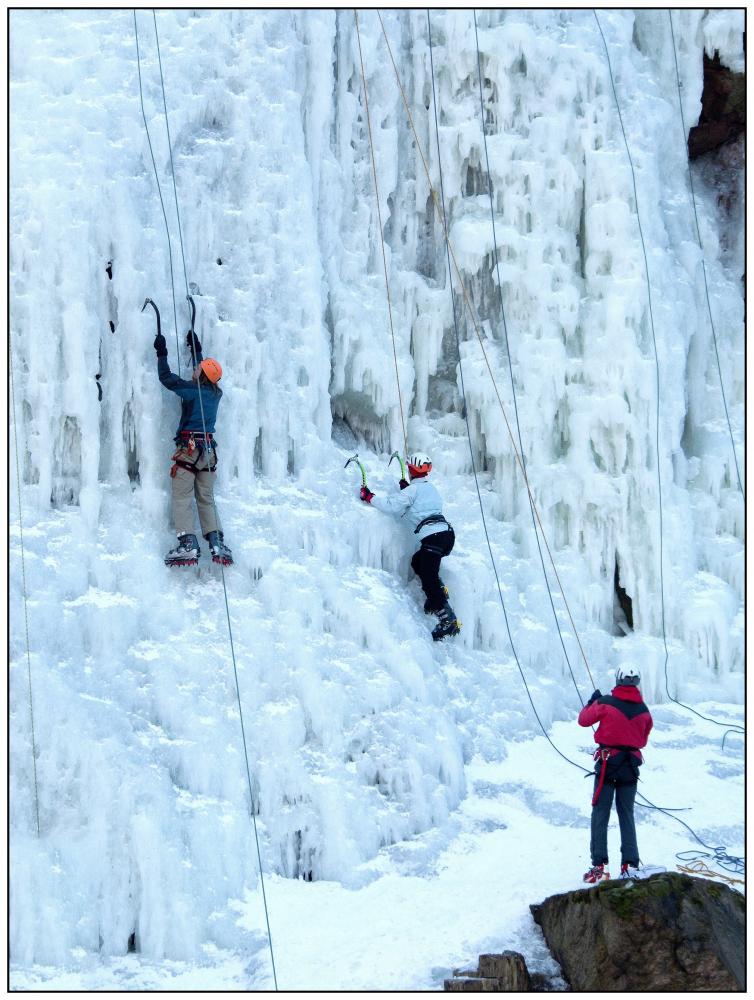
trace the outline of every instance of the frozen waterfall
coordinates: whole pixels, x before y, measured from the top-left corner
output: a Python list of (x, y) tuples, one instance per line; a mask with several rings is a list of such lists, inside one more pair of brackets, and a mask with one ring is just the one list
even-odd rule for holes
[[(265, 871), (283, 880), (332, 880), (357, 892), (382, 849), (448, 827), (467, 794), (470, 762), (498, 762), (539, 735), (511, 650), (487, 553), (467, 443), (443, 235), (421, 159), (439, 187), (426, 12), (392, 10), (382, 14), (422, 146), (413, 139), (376, 11), (359, 14), (396, 338), (396, 380), (354, 17), (352, 11), (161, 10), (157, 17), (183, 237), (179, 244), (152, 11), (137, 11), (144, 101), (170, 230), (178, 319), (174, 330), (167, 237), (141, 113), (131, 10), (13, 10), (10, 15), (10, 335), (14, 401), (10, 485), (10, 705), (11, 957), (17, 968), (72, 968), (132, 950), (155, 962), (243, 948), (255, 958), (249, 976), (266, 976), (263, 935), (238, 917), (238, 904), (258, 883), (220, 571), (169, 572), (161, 558), (171, 543), (168, 469), (179, 404), (157, 382), (151, 316), (139, 312), (147, 295), (160, 305), (173, 371), (188, 326), (182, 253), (203, 343), (224, 367), (216, 497), (237, 565), (225, 573)], [(662, 475), (665, 617), (670, 694), (693, 705), (743, 703), (744, 520), (705, 301), (667, 10), (600, 11), (637, 180), (635, 195), (602, 44), (591, 10), (477, 12), (501, 289), (497, 286), (472, 11), (433, 11), (431, 29), (449, 231), (508, 418), (515, 422), (499, 295), (503, 300), (527, 474), (594, 679), (605, 690), (619, 661), (639, 662), (647, 702), (665, 704), (657, 471)], [(545, 726), (571, 722), (580, 704), (556, 632), (522, 479), (483, 355), (454, 278), (468, 412), (484, 510), (516, 647)], [(409, 447), (428, 451), (458, 544), (442, 570), (464, 629), (453, 645), (433, 646), (408, 560), (413, 541), (357, 499), (358, 476), (343, 462), (358, 449), (376, 491), (396, 488), (390, 452), (403, 449), (398, 384), (406, 410)], [(708, 174), (692, 166), (721, 368), (740, 467), (744, 467), (743, 178), (739, 177), (739, 218), (727, 216)], [(743, 71), (741, 11), (673, 11), (686, 123), (699, 120), (704, 50)], [(582, 698), (593, 690), (550, 565), (556, 611)], [(658, 453), (655, 440), (656, 372), (638, 220), (647, 246), (661, 391)], [(28, 674), (32, 680), (36, 757), (32, 755)], [(36, 835), (34, 768), (41, 816)]]

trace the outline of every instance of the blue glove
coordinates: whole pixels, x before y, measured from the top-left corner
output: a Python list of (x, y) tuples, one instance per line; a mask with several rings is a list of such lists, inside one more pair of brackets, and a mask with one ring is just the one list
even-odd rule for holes
[(591, 696), (587, 704), (590, 705), (602, 696), (600, 690), (596, 689)]
[(168, 353), (164, 336), (160, 333), (158, 333), (155, 338), (153, 346), (156, 352), (157, 357), (167, 357)]

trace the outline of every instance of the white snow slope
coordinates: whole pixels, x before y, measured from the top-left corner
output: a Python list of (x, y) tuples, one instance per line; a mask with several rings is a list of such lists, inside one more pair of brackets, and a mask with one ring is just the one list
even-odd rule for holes
[[(237, 564), (222, 577), (203, 552), (200, 571), (167, 571), (161, 558), (171, 543), (168, 470), (179, 402), (157, 382), (149, 295), (160, 305), (173, 369), (178, 370), (166, 230), (140, 109), (133, 13), (125, 10), (14, 10), (10, 16), (11, 333), (13, 396), (10, 529), (10, 936), (13, 988), (268, 988), (271, 982), (224, 594), (227, 599), (281, 988), (437, 988), (444, 973), (486, 949), (518, 945), (538, 967), (549, 967), (526, 906), (575, 882), (588, 859), (589, 784), (547, 745), (529, 703), (509, 640), (481, 521), (465, 424), (443, 235), (375, 10), (360, 15), (408, 448), (428, 451), (458, 542), (442, 571), (464, 629), (456, 640), (435, 646), (408, 563), (414, 540), (357, 499), (358, 473), (343, 462), (358, 449), (376, 491), (396, 489), (389, 453), (404, 446), (354, 21), (352, 11), (160, 10), (157, 18), (183, 238), (179, 244), (152, 12), (137, 12), (145, 108), (169, 227), (181, 342), (187, 328), (183, 256), (205, 351), (224, 365), (216, 499)], [(478, 21), (503, 300), (527, 472), (564, 592), (547, 566), (574, 683), (554, 623), (521, 475), (475, 330), (456, 295), (473, 457), (513, 641), (541, 720), (557, 746), (588, 769), (590, 736), (574, 719), (593, 687), (562, 597), (566, 596), (595, 684), (606, 691), (618, 662), (637, 662), (657, 723), (644, 770), (649, 799), (677, 807), (705, 841), (743, 853), (742, 741), (668, 701), (659, 578), (662, 543), (669, 693), (716, 718), (741, 720), (743, 695), (743, 507), (722, 403), (693, 218), (667, 11), (600, 12), (636, 176), (636, 197), (598, 27), (590, 10), (481, 12)], [(515, 423), (490, 224), (472, 11), (434, 12), (431, 17), (444, 186), (453, 245), (509, 421)], [(740, 465), (743, 469), (743, 211), (728, 216), (699, 174), (698, 208), (722, 373)], [(687, 128), (699, 120), (703, 50), (742, 70), (742, 12), (683, 10), (673, 14)], [(426, 13), (387, 11), (383, 18), (434, 185), (439, 189)], [(667, 865), (695, 842), (667, 815), (641, 813), (645, 860)], [(638, 221), (646, 244), (660, 384), (659, 434), (655, 357)], [(627, 630), (615, 600), (615, 572), (632, 601), (634, 630)]]

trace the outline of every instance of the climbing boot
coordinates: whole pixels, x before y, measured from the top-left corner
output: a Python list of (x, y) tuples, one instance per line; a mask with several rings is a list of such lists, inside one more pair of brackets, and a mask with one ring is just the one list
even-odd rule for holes
[(224, 542), (222, 532), (214, 531), (209, 531), (206, 537), (209, 544), (212, 561), (222, 565), (228, 566), (233, 564), (232, 552)]
[(583, 882), (590, 884), (595, 884), (610, 879), (610, 874), (603, 863), (592, 866), (583, 876)]
[(460, 632), (461, 624), (457, 619), (453, 610), (446, 600), (444, 607), (438, 612), (439, 621), (432, 633), (433, 641), (440, 641), (446, 637), (455, 635)]
[(200, 551), (197, 539), (194, 534), (178, 535), (178, 543), (177, 547), (173, 549), (164, 557), (164, 561), (167, 566), (186, 566), (197, 565), (200, 555)]
[(622, 863), (620, 871), (620, 879), (635, 879), (639, 877), (639, 868), (638, 864), (636, 865), (628, 863)]
[[(430, 600), (426, 599), (424, 603), (424, 614), (438, 614), (438, 611), (430, 606)], [(450, 594), (449, 593), (447, 588), (440, 579), (440, 585), (446, 602)]]

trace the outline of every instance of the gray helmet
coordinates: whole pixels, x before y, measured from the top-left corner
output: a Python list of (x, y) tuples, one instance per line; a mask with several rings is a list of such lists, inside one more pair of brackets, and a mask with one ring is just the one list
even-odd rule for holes
[(616, 685), (633, 686), (638, 686), (640, 682), (640, 675), (638, 670), (633, 664), (628, 663), (619, 665), (616, 671), (615, 678)]

